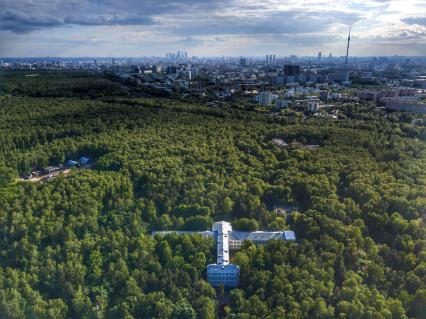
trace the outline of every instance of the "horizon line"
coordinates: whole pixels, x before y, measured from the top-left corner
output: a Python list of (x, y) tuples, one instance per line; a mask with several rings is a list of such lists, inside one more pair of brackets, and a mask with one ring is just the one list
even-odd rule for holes
[[(144, 56), (117, 56), (109, 55), (107, 56), (0, 56), (0, 59), (27, 59), (34, 58), (32, 59), (51, 58), (57, 59), (86, 58), (134, 58), (138, 59), (145, 58), (154, 58), (169, 59), (163, 55), (163, 56), (156, 55)], [(188, 60), (194, 58), (212, 58), (216, 59), (231, 58), (265, 58), (266, 54), (264, 55), (236, 55), (202, 56), (191, 56), (186, 59)], [(426, 58), (426, 55), (401, 55), (396, 54), (392, 55), (349, 55), (349, 58), (390, 57), (409, 57)], [(276, 55), (276, 58), (288, 58), (292, 57), (303, 58), (313, 58), (318, 59), (317, 55), (303, 55), (292, 54), (288, 55)], [(323, 60), (331, 58), (345, 58), (345, 55), (332, 55), (330, 58), (327, 54), (320, 59)]]

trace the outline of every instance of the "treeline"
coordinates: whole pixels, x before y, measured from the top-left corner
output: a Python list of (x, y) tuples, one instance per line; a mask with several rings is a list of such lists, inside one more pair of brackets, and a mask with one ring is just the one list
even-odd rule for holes
[(94, 74), (81, 70), (70, 71), (46, 70), (0, 70), (0, 92), (4, 94), (9, 94), (21, 96), (44, 97), (72, 97), (101, 98), (107, 96), (120, 96), (127, 95), (128, 90), (120, 84), (98, 74)]
[[(404, 128), (412, 125), (376, 119), (343, 121), (278, 119), (252, 112), (208, 109), (171, 100), (133, 99), (93, 100), (58, 98), (1, 97), (0, 113), (0, 318), (377, 318), (426, 318), (426, 259), (424, 217), (426, 210), (426, 146), (423, 141), (408, 137)], [(212, 288), (205, 280), (205, 266), (215, 261), (214, 240), (191, 236), (150, 237), (152, 229), (209, 229), (213, 220), (230, 220), (236, 229), (294, 229), (298, 242), (272, 242), (261, 248), (246, 242), (244, 249), (232, 255), (232, 262), (241, 266), (241, 282), (238, 289), (227, 291)], [(73, 171), (70, 175), (44, 184), (16, 183), (17, 175), (82, 156), (88, 155), (94, 160), (92, 170)], [(282, 150), (271, 142), (272, 138), (321, 146), (313, 151), (300, 146)], [(273, 212), (274, 205), (290, 205), (299, 209), (285, 214)]]

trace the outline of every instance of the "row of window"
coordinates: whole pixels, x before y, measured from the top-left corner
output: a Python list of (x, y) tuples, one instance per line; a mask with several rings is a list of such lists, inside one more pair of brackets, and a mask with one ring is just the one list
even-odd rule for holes
[(238, 280), (209, 280), (209, 283), (212, 284), (230, 283), (231, 284), (238, 284)]
[(236, 275), (239, 273), (237, 272), (226, 272), (214, 273), (210, 273), (210, 272), (207, 274), (214, 276), (230, 275)]

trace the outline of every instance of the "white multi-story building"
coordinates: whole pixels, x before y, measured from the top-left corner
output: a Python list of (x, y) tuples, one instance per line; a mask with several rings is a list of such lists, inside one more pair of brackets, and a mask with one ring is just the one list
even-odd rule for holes
[(309, 112), (317, 112), (319, 110), (320, 106), (320, 101), (316, 99), (312, 99), (314, 100), (309, 100), (308, 103), (307, 107)]
[(270, 92), (260, 92), (259, 94), (254, 97), (254, 100), (260, 104), (264, 106), (267, 106), (273, 103), (278, 97), (279, 96)]
[(248, 232), (242, 231), (233, 231), (230, 223), (225, 221), (214, 222), (212, 227), (212, 231), (202, 231), (198, 232), (188, 231), (166, 231), (154, 232), (153, 235), (157, 234), (164, 235), (173, 233), (184, 234), (199, 234), (204, 237), (214, 237), (217, 244), (217, 260), (215, 264), (209, 264), (207, 267), (207, 281), (213, 286), (237, 287), (239, 283), (240, 266), (230, 263), (230, 251), (240, 249), (245, 241), (251, 241), (257, 245), (266, 245), (269, 240), (296, 240), (295, 235), (293, 231), (271, 231), (273, 232), (263, 231)]

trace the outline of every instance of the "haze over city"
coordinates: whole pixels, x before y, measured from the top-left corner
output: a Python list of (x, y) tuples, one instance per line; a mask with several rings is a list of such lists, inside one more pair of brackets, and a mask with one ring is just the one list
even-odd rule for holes
[(184, 50), (195, 56), (260, 56), (272, 52), (282, 55), (316, 55), (319, 51), (336, 56), (345, 54), (348, 29), (352, 24), (351, 56), (393, 55), (406, 55), (419, 56), (426, 55), (426, 0), (394, 1), (373, 0), (365, 1), (276, 1), (272, 0), (256, 1), (223, 0), (201, 1), (176, 0), (172, 1), (134, 0), (112, 1), (73, 0), (69, 1), (49, 0), (32, 1), (26, 0), (3, 0), (0, 10), (0, 56), (6, 57), (53, 56), (71, 57), (82, 56), (162, 56), (171, 51)]

